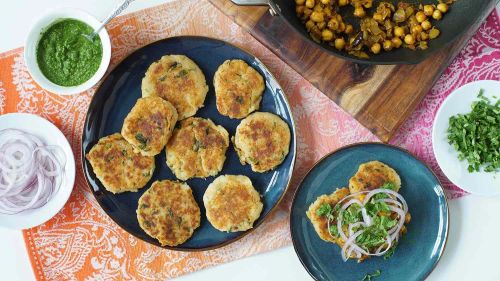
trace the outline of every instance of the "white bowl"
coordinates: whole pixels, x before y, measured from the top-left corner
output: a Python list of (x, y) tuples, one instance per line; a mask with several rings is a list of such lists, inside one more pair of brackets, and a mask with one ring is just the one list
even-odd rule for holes
[(81, 10), (70, 8), (62, 8), (48, 12), (37, 20), (32, 26), (25, 43), (24, 56), (25, 62), (32, 77), (41, 87), (48, 91), (62, 95), (71, 95), (80, 93), (89, 89), (95, 85), (104, 75), (109, 65), (111, 57), (111, 45), (109, 36), (105, 28), (100, 31), (99, 35), (102, 45), (103, 51), (101, 63), (97, 71), (89, 80), (78, 86), (67, 87), (58, 85), (52, 82), (45, 77), (38, 66), (36, 52), (38, 43), (42, 33), (45, 29), (60, 19), (69, 18), (79, 20), (87, 24), (96, 30), (101, 24), (99, 20), (87, 13)]
[(484, 172), (482, 169), (478, 172), (469, 173), (467, 168), (469, 163), (465, 160), (461, 161), (458, 158), (458, 153), (453, 146), (448, 143), (447, 132), (450, 117), (459, 113), (463, 114), (471, 112), (471, 103), (479, 99), (477, 97), (480, 90), (484, 89), (484, 95), (494, 101), (493, 95), (499, 97), (500, 81), (486, 80), (469, 83), (455, 90), (448, 96), (440, 107), (434, 120), (432, 134), (432, 141), (433, 149), (438, 165), (446, 176), (450, 181), (464, 190), (473, 194), (485, 196), (500, 196), (500, 173)]
[(66, 158), (63, 177), (58, 190), (46, 204), (38, 208), (25, 211), (13, 215), (0, 214), (0, 227), (15, 229), (27, 229), (41, 224), (49, 220), (61, 210), (68, 200), (72, 192), (74, 184), (76, 170), (74, 156), (71, 147), (63, 133), (54, 125), (43, 118), (36, 115), (23, 113), (13, 113), (0, 116), (0, 130), (7, 129), (17, 129), (38, 136), (46, 145), (56, 145), (60, 147), (65, 154)]

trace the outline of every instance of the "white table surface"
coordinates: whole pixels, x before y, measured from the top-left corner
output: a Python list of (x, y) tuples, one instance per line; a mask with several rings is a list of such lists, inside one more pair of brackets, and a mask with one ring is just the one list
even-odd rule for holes
[[(431, 281), (462, 280), (500, 281), (500, 267), (498, 263), (498, 253), (500, 249), (500, 245), (497, 241), (500, 230), (500, 221), (497, 216), (500, 212), (500, 198), (486, 198), (474, 196), (467, 196), (462, 198), (449, 201), (451, 227), (449, 237), (444, 255), (437, 267), (427, 280)], [(197, 272), (178, 278), (178, 280), (234, 280), (243, 281), (266, 280), (281, 280), (294, 281), (311, 279), (300, 263), (291, 246), (282, 249), (254, 256)], [(0, 12), (0, 32), (3, 36), (0, 42), (0, 53), (23, 45), (24, 38), (28, 31), (32, 20), (38, 16), (44, 10), (56, 7), (79, 7), (102, 19), (121, 0), (36, 0), (17, 0), (13, 1), (2, 1)], [(0, 228), (0, 280), (19, 281), (28, 281), (34, 279), (21, 232)], [(127, 12), (131, 12), (166, 2), (168, 0), (139, 0), (131, 4)]]

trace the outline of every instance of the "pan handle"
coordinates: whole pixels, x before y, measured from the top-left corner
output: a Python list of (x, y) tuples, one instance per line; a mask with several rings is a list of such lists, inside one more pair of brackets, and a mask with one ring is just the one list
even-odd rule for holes
[(271, 15), (275, 16), (279, 14), (280, 10), (280, 8), (271, 0), (231, 0), (234, 4), (244, 6), (269, 6), (269, 10)]

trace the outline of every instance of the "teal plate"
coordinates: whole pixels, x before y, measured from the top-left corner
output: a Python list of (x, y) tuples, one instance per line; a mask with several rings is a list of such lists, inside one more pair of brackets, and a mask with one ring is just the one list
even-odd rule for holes
[[(291, 232), (294, 248), (301, 262), (312, 277), (316, 280), (347, 281), (355, 281), (362, 280), (365, 274), (380, 270), (382, 275), (372, 280), (403, 281), (424, 280), (437, 264), (444, 250), (447, 238), (449, 221), (447, 201), (441, 185), (434, 173), (422, 162), (403, 149), (397, 147), (379, 143), (361, 143), (344, 147), (324, 157), (309, 171), (296, 191), (292, 205), (290, 221)], [(323, 194), (330, 194), (337, 188), (347, 186), (349, 178), (355, 174), (360, 164), (373, 160), (377, 160), (387, 164), (395, 169), (401, 177), (402, 185), (400, 192), (407, 202), (412, 219), (407, 226), (408, 232), (401, 238), (398, 246), (393, 256), (385, 261), (383, 257), (372, 257), (359, 264), (356, 260), (342, 261), (339, 246), (320, 239), (305, 213), (309, 206), (319, 196)]]

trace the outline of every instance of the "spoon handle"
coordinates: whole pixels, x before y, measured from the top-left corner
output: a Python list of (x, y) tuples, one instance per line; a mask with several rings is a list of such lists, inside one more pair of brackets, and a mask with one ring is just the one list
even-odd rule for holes
[(96, 34), (98, 34), (101, 30), (109, 21), (117, 16), (121, 13), (128, 7), (131, 2), (136, 1), (134, 0), (124, 0), (120, 5), (116, 7), (112, 13), (103, 21), (100, 27), (96, 30), (95, 31)]

